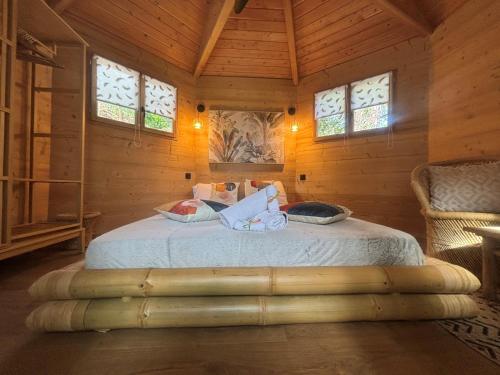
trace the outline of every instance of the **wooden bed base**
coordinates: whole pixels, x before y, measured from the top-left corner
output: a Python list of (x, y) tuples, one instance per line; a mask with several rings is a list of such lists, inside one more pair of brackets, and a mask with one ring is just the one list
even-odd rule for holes
[(395, 294), (389, 295), (363, 294), (357, 295), (288, 296), (193, 297), (114, 298), (110, 299), (53, 301), (46, 302), (31, 313), (26, 322), (28, 327), (33, 330), (51, 332), (118, 329), (123, 328), (203, 327), (254, 325), (264, 325), (358, 321), (411, 320), (472, 317), (478, 313), (475, 302), (466, 295), (449, 295)]
[(85, 270), (82, 263), (45, 274), (31, 286), (30, 293), (35, 299), (47, 301), (30, 314), (26, 325), (33, 330), (54, 331), (104, 330), (124, 328), (185, 327), (200, 327), (358, 321), (431, 319), (472, 317), (477, 313), (476, 303), (464, 294), (473, 292), (480, 287), (480, 282), (472, 273), (460, 267), (429, 258), (425, 266), (400, 266), (257, 268), (138, 269)]
[(468, 294), (480, 288), (480, 282), (473, 274), (461, 267), (437, 260), (429, 260), (425, 266), (400, 266), (326, 267), (246, 268), (150, 269), (83, 270), (77, 266), (51, 272), (43, 276), (32, 285), (29, 291), (33, 298), (39, 300), (88, 299), (122, 297), (213, 296), (222, 295), (233, 295), (237, 296), (252, 295), (262, 296), (269, 295), (320, 295), (386, 293), (433, 293)]

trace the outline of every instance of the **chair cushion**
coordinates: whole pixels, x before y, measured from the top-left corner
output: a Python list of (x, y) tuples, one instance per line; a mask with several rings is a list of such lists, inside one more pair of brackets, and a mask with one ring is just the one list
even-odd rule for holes
[(473, 164), (464, 164), (456, 166), (429, 166), (431, 205), (433, 209), (441, 211), (464, 212), (500, 213), (500, 162), (489, 162), (491, 163)]

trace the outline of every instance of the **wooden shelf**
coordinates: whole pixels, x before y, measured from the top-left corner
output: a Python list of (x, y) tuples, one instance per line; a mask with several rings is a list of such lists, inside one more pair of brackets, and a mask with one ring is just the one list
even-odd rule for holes
[(34, 87), (35, 92), (46, 92), (50, 93), (69, 94), (80, 94), (81, 91), (78, 89), (55, 88), (49, 87)]
[[(80, 238), (85, 242), (82, 220), (85, 125), (86, 51), (88, 44), (43, 0), (5, 0), (2, 4), (5, 19), (10, 19), (5, 25), (0, 43), (4, 52), (0, 57), (5, 73), (0, 86), (0, 96), (6, 99), (4, 103), (0, 103), (0, 127), (9, 129), (8, 136), (0, 137), (0, 163), (6, 168), (0, 175), (0, 189), (4, 198), (0, 202), (0, 260), (74, 238)], [(41, 66), (33, 59), (28, 64), (21, 60), (22, 51), (34, 47), (28, 43), (18, 43), (22, 47), (18, 52), (17, 29), (25, 30), (35, 41), (41, 55), (47, 57), (48, 49), (57, 52), (56, 61), (65, 69), (54, 69), (59, 66)], [(67, 205), (72, 207), (69, 211), (77, 215), (55, 218), (53, 212), (64, 212)], [(21, 108), (20, 121), (16, 121), (12, 115), (14, 107)], [(22, 77), (22, 90), (14, 90), (17, 78)], [(38, 142), (44, 136), (50, 142)], [(43, 93), (50, 93), (39, 100)], [(20, 154), (14, 150), (25, 150)], [(8, 35), (12, 40), (4, 40)], [(14, 134), (24, 134), (15, 138)], [(16, 225), (24, 222), (28, 224)]]
[(12, 227), (12, 231), (11, 238), (14, 241), (25, 238), (37, 236), (45, 234), (62, 230), (74, 228), (80, 226), (80, 222), (65, 222), (61, 221), (61, 222), (34, 223), (28, 224), (24, 224)]
[(15, 256), (41, 248), (59, 243), (68, 240), (76, 238), (81, 238), (82, 232), (82, 228), (75, 228), (63, 229), (59, 231), (51, 233), (42, 234), (38, 236), (30, 237), (16, 241), (5, 247), (0, 247), (0, 260), (6, 259)]
[(81, 184), (81, 180), (74, 180), (54, 179), (44, 179), (24, 178), (13, 178), (13, 181), (18, 182), (22, 182), (43, 183), (70, 183)]

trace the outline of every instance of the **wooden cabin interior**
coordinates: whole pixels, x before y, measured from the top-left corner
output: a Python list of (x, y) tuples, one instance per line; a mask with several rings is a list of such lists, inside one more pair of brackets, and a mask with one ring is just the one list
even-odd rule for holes
[(500, 305), (497, 298), (500, 245), (500, 0), (0, 0), (0, 344), (0, 373), (11, 374), (397, 374), (498, 374), (500, 370)]

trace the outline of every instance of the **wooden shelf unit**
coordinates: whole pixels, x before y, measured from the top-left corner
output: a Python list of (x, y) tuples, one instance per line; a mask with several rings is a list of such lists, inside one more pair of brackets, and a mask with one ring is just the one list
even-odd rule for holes
[[(0, 172), (0, 228), (0, 260), (74, 238), (84, 239), (83, 216), (83, 186), (85, 131), (86, 42), (42, 0), (0, 0), (2, 11), (2, 27), (0, 38), (2, 56), (0, 112), (0, 165), (4, 168)], [(55, 60), (63, 69), (44, 66), (16, 58), (16, 37), (18, 26), (55, 51)], [(72, 221), (58, 220), (63, 215), (75, 217)]]

